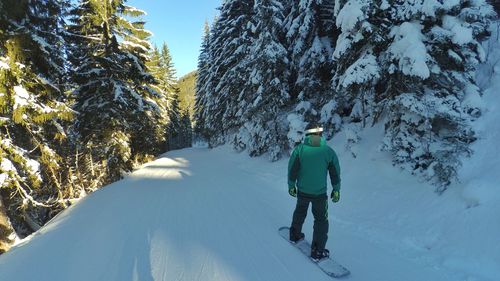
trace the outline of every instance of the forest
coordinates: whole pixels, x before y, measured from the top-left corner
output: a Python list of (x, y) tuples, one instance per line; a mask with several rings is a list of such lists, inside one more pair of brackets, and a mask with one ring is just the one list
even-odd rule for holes
[(139, 165), (166, 151), (191, 146), (191, 113), (180, 108), (176, 74), (167, 45), (153, 46), (150, 41), (151, 33), (144, 28), (143, 11), (127, 5), (124, 0), (106, 1), (83, 1), (79, 2), (60, 0), (34, 1), (0, 0), (0, 251), (4, 251), (16, 236), (23, 237), (37, 230), (58, 213), (79, 199), (103, 186), (119, 179)]
[(500, 8), (498, 2), (450, 0), (301, 0), (292, 1), (262, 0), (258, 1), (225, 1), (220, 10), (220, 17), (206, 31), (199, 59), (195, 113), (195, 133), (208, 141), (210, 148), (226, 143), (253, 156), (266, 155), (273, 161), (287, 156), (289, 152), (303, 136), (303, 129), (310, 122), (320, 123), (325, 127), (327, 140), (340, 131), (347, 133), (353, 157), (357, 156), (356, 145), (360, 140), (359, 133), (368, 127), (382, 123), (385, 129), (385, 138), (379, 149), (391, 153), (394, 164), (435, 184), (437, 192), (443, 192), (456, 178), (457, 169), (461, 166), (461, 158), (471, 154), (470, 146), (478, 137), (471, 124), (481, 115), (484, 108), (482, 93), (475, 80), (475, 69), (487, 58), (481, 43), (490, 37), (490, 23), (497, 16), (494, 7)]

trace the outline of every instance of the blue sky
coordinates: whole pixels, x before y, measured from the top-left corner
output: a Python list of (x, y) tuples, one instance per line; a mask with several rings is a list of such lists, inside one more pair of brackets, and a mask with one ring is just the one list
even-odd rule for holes
[(143, 10), (148, 14), (145, 16), (146, 24), (146, 28), (154, 34), (151, 39), (153, 43), (159, 46), (166, 42), (170, 50), (177, 73), (179, 77), (184, 75), (191, 71), (196, 69), (205, 20), (212, 24), (214, 18), (218, 13), (217, 7), (221, 5), (221, 0), (128, 0), (126, 4)]

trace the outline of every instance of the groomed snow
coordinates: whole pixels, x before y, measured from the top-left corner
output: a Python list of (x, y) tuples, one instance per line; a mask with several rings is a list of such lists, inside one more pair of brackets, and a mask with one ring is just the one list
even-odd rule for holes
[[(271, 163), (265, 158), (250, 158), (244, 153), (238, 154), (225, 146), (216, 149), (194, 148), (170, 152), (127, 177), (88, 196), (61, 214), (40, 231), (0, 257), (0, 280), (48, 280), (52, 281), (133, 280), (332, 280), (287, 243), (277, 234), (278, 227), (289, 225), (295, 202), (286, 191), (286, 160)], [(496, 238), (500, 230), (498, 199), (484, 199), (472, 205), (463, 191), (469, 184), (452, 187), (440, 197), (433, 188), (392, 166), (388, 155), (378, 152), (377, 147), (382, 138), (382, 127), (375, 127), (363, 133), (358, 157), (354, 159), (345, 149), (345, 138), (341, 133), (329, 143), (338, 151), (342, 167), (342, 196), (339, 204), (330, 203), (330, 238), (327, 245), (337, 260), (352, 271), (351, 280), (419, 281), (424, 280), (493, 280), (500, 275), (500, 247)], [(474, 178), (481, 190), (490, 190), (500, 180), (484, 170), (489, 179)], [(309, 216), (304, 227), (305, 236), (310, 239), (312, 234), (312, 220)], [(498, 162), (488, 171), (500, 170)]]

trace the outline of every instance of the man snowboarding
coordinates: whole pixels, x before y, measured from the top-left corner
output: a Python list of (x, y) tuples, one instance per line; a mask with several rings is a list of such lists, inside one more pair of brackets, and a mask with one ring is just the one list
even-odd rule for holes
[(288, 191), (290, 195), (297, 198), (297, 202), (290, 230), (290, 241), (295, 243), (303, 239), (302, 227), (308, 212), (309, 203), (312, 203), (312, 211), (314, 218), (313, 237), (311, 245), (311, 258), (316, 261), (329, 257), (329, 251), (325, 247), (328, 237), (329, 224), (328, 219), (327, 175), (329, 174), (331, 183), (333, 190), (330, 196), (333, 202), (338, 202), (340, 198), (340, 168), (338, 159), (334, 150), (326, 144), (325, 140), (322, 136), (323, 128), (315, 124), (309, 124), (306, 128), (304, 141), (294, 148), (288, 164)]

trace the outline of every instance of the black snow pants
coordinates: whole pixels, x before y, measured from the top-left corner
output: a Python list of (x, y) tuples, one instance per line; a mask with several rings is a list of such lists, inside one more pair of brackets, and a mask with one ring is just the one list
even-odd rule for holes
[(293, 217), (293, 218), (290, 230), (299, 235), (302, 231), (302, 227), (308, 212), (309, 203), (312, 203), (312, 211), (314, 218), (313, 237), (311, 245), (318, 250), (324, 250), (328, 237), (329, 224), (328, 219), (328, 197), (326, 194), (318, 195), (311, 195), (299, 192), (297, 198), (297, 202)]

